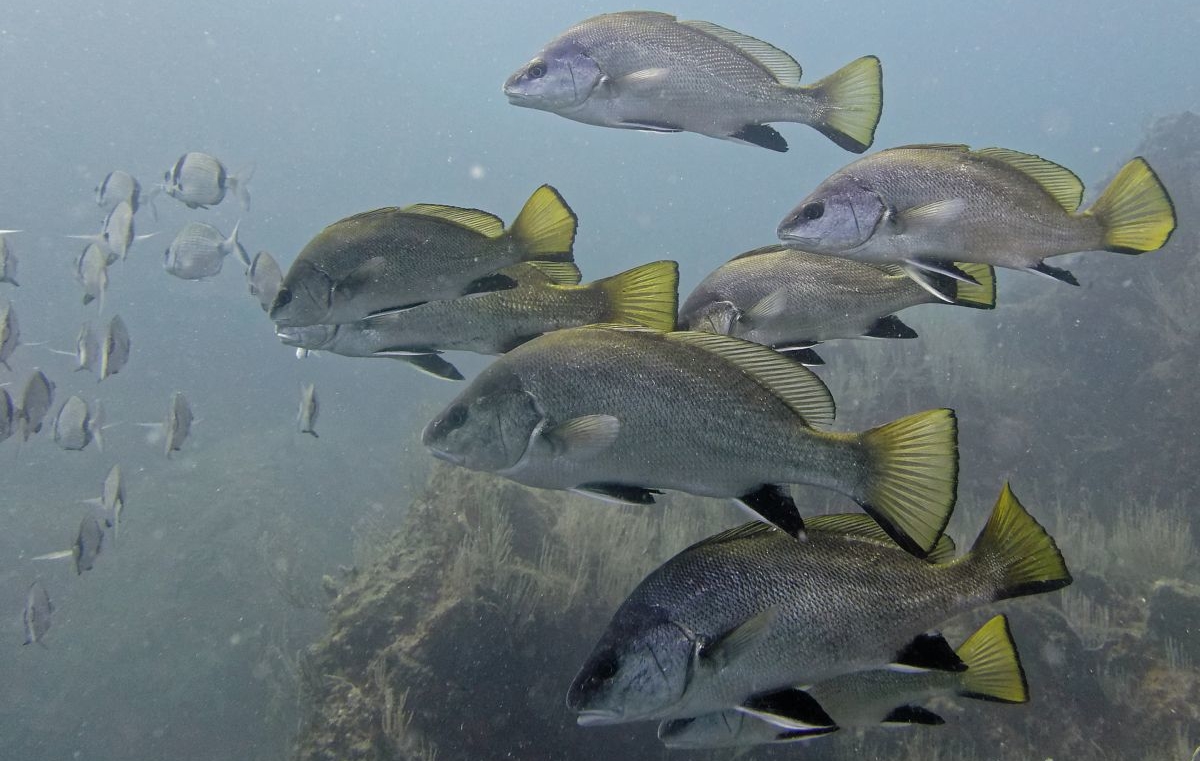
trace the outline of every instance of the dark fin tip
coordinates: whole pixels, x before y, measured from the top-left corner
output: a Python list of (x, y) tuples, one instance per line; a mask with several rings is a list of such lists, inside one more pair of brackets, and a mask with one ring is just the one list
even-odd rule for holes
[(737, 498), (741, 503), (781, 530), (798, 539), (805, 539), (804, 524), (797, 507), (785, 488), (777, 485), (767, 484), (752, 492)]
[(826, 364), (822, 357), (812, 348), (804, 347), (785, 347), (776, 349), (779, 353), (783, 354), (805, 366), (820, 366)]
[[(903, 549), (912, 555), (923, 560), (927, 558), (932, 548), (927, 549), (919, 545), (913, 539), (887, 518), (870, 503), (858, 502), (859, 506), (878, 523), (887, 535)], [(954, 488), (957, 495), (957, 475), (956, 473)]]
[(1128, 255), (1139, 255), (1147, 252), (1146, 250), (1135, 248), (1119, 246), (1111, 246), (1105, 248), (1105, 250), (1114, 253)]
[(827, 713), (817, 700), (805, 691), (794, 688), (753, 696), (743, 704), (747, 707), (760, 712), (795, 720), (811, 726), (813, 730), (825, 727), (836, 727), (836, 723)]
[(900, 651), (895, 660), (897, 664), (924, 669), (951, 672), (961, 672), (966, 670), (967, 666), (955, 652), (942, 635), (923, 633), (914, 638)]
[(823, 125), (813, 125), (816, 129), (832, 141), (837, 145), (845, 150), (858, 154), (865, 152), (870, 147), (870, 143), (863, 143), (836, 129)]
[(736, 132), (731, 134), (730, 138), (778, 152), (788, 152), (788, 144), (779, 132), (767, 125), (755, 124), (750, 124), (743, 127)]
[(918, 333), (894, 315), (888, 315), (878, 319), (864, 335), (865, 337), (899, 339), (913, 339), (918, 337)]
[(944, 719), (929, 710), (918, 706), (907, 705), (896, 708), (884, 718), (883, 723), (918, 724), (932, 726), (937, 726), (945, 723)]
[[(1080, 284), (1073, 274), (1067, 270), (1053, 267), (1043, 262), (1039, 262), (1038, 264), (1028, 268), (1038, 273), (1067, 284), (1075, 286), (1079, 286)], [(1139, 254), (1144, 252), (1136, 250), (1131, 249), (1118, 252), (1118, 253)]]

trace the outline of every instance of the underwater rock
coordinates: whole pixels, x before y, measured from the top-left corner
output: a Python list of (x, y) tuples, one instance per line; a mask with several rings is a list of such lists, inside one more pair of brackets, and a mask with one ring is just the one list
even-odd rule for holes
[(1169, 644), (1178, 649), (1178, 654), (1196, 664), (1200, 664), (1200, 585), (1177, 580), (1163, 580), (1155, 582), (1148, 597), (1149, 612), (1148, 619), (1148, 632), (1150, 637), (1165, 645)]

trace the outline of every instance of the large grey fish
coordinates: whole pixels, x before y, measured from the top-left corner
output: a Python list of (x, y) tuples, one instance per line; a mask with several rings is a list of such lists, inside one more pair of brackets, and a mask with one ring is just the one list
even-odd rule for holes
[(44, 417), (52, 405), (55, 386), (41, 370), (35, 370), (26, 383), (21, 397), (20, 410), (20, 418), (22, 430), (22, 440), (27, 441), (30, 436), (41, 431)]
[(19, 322), (11, 304), (7, 302), (0, 313), (0, 363), (9, 371), (13, 370), (8, 362), (14, 351), (20, 344), (20, 333)]
[(251, 262), (247, 275), (250, 293), (257, 298), (264, 312), (269, 311), (274, 302), (282, 283), (283, 275), (278, 263), (267, 251), (259, 251)]
[(142, 191), (140, 182), (129, 173), (119, 170), (113, 170), (95, 187), (95, 199), (98, 206), (110, 210), (123, 201), (129, 203), (134, 214), (138, 212), (143, 199)]
[(94, 242), (86, 245), (76, 262), (76, 278), (85, 290), (81, 301), (86, 305), (98, 298), (100, 299), (100, 311), (103, 312), (104, 300), (108, 283), (108, 267), (117, 257), (98, 244)]
[(182, 392), (175, 392), (170, 400), (164, 426), (164, 451), (168, 459), (173, 451), (180, 451), (190, 432), (190, 427), (193, 421), (193, 414), (189, 404)]
[(813, 85), (801, 85), (802, 67), (786, 52), (753, 37), (701, 20), (681, 21), (666, 13), (629, 11), (601, 15), (585, 20), (555, 38), (504, 82), (504, 93), (514, 105), (548, 111), (576, 121), (595, 125), (661, 132), (687, 131), (786, 152), (787, 142), (768, 122), (795, 122), (810, 125), (847, 150), (861, 153), (871, 145), (882, 107), (881, 67), (875, 56), (862, 57)]
[(680, 328), (730, 335), (781, 349), (801, 348), (832, 339), (866, 336), (880, 338), (914, 338), (917, 334), (893, 313), (920, 304), (944, 302), (972, 308), (991, 309), (995, 304), (995, 277), (990, 265), (961, 264), (957, 267), (976, 282), (959, 281), (939, 273), (924, 274), (925, 284), (919, 283), (896, 267), (890, 268), (804, 252), (776, 245), (756, 249), (734, 258), (706, 277), (686, 299), (680, 314)]
[(95, 439), (98, 449), (103, 452), (103, 441), (102, 432), (104, 424), (103, 405), (98, 400), (91, 408), (82, 398), (73, 395), (64, 402), (54, 420), (53, 429), (55, 442), (63, 449), (73, 451), (82, 450)]
[[(1026, 681), (1006, 617), (1002, 613), (985, 623), (953, 653), (958, 662), (954, 668), (871, 669), (837, 676), (800, 690), (786, 690), (752, 698), (747, 708), (666, 721), (659, 725), (658, 738), (669, 748), (743, 747), (808, 739), (814, 735), (806, 726), (791, 724), (791, 707), (807, 705), (807, 700), (814, 700), (838, 728), (883, 726), (935, 725), (944, 723), (940, 716), (918, 705), (932, 698), (956, 696), (1008, 703), (1023, 703), (1029, 701)], [(938, 635), (942, 647), (949, 648)]]
[(129, 334), (124, 322), (119, 315), (115, 315), (110, 321), (101, 352), (100, 381), (118, 373), (126, 364), (129, 358), (131, 342)]
[(517, 281), (515, 288), (452, 300), (431, 302), (403, 310), (383, 313), (355, 323), (278, 329), (277, 334), (285, 344), (351, 356), (392, 357), (403, 360), (447, 350), (469, 351), (484, 354), (501, 354), (539, 335), (554, 330), (598, 323), (641, 325), (660, 330), (673, 330), (677, 297), (678, 267), (674, 261), (653, 262), (586, 285), (555, 281), (544, 274), (544, 267), (560, 268), (573, 279), (579, 270), (563, 264), (528, 263), (506, 268), (499, 273)]
[[(584, 725), (692, 717), (740, 706), (753, 697), (851, 672), (887, 666), (913, 637), (958, 614), (998, 600), (1060, 589), (1072, 579), (1053, 540), (1019, 503), (1006, 485), (986, 526), (967, 555), (946, 563), (927, 563), (887, 543), (841, 531), (812, 530), (804, 543), (768, 525), (751, 523), (701, 541), (672, 558), (642, 581), (622, 604), (568, 691), (567, 703)], [(791, 721), (828, 726), (793, 715)]]
[(1164, 246), (1177, 223), (1168, 193), (1143, 158), (1129, 160), (1092, 206), (1079, 211), (1084, 185), (1070, 170), (1034, 155), (1001, 148), (969, 149), (966, 145), (909, 145), (882, 151), (854, 161), (822, 182), (779, 224), (778, 235), (786, 245), (810, 252), (955, 274), (952, 262), (963, 261), (1026, 270), (1078, 285), (1071, 273), (1045, 264), (1045, 258), (1081, 251), (1104, 250), (1134, 255)]
[(854, 499), (903, 547), (924, 556), (936, 542), (954, 504), (957, 467), (956, 422), (952, 410), (929, 410), (859, 434), (818, 431), (834, 417), (833, 401), (825, 385), (806, 368), (769, 348), (725, 336), (687, 332), (665, 333), (639, 328), (595, 326), (554, 331), (520, 346), (486, 368), (423, 432), (423, 441), (436, 457), (476, 470), (496, 472), (522, 484), (541, 488), (574, 490), (630, 503), (651, 504), (657, 489), (673, 489), (703, 496), (732, 498), (794, 535), (803, 533), (800, 515), (783, 485), (801, 483), (833, 489)]
[(20, 285), (16, 279), (17, 275), (18, 259), (16, 255), (8, 244), (7, 239), (4, 235), (0, 235), (0, 282), (6, 282), (14, 286)]
[(9, 392), (4, 388), (0, 388), (0, 443), (12, 436), (16, 429), (19, 419), (19, 412), (16, 407)]
[(301, 398), (297, 418), (297, 424), (300, 432), (310, 434), (315, 438), (319, 437), (314, 427), (320, 410), (314, 384), (305, 384), (301, 391)]
[(247, 185), (253, 173), (253, 168), (238, 175), (229, 174), (222, 162), (210, 155), (198, 152), (190, 152), (182, 155), (164, 175), (162, 191), (191, 208), (207, 208), (221, 203), (227, 192), (232, 192), (237, 198), (243, 210), (248, 211), (250, 207), (250, 197)]
[(352, 216), (330, 225), (308, 243), (290, 267), (269, 313), (272, 320), (284, 327), (355, 322), (377, 312), (469, 294), (515, 287), (513, 279), (495, 273), (500, 269), (522, 261), (539, 260), (558, 262), (571, 261), (577, 219), (556, 190), (545, 184), (534, 192), (508, 230), (497, 216), (478, 210), (428, 204), (379, 209)]
[(236, 223), (228, 239), (216, 228), (208, 224), (192, 221), (183, 227), (165, 251), (163, 266), (167, 272), (182, 279), (197, 280), (217, 275), (221, 270), (225, 256), (235, 252), (246, 266), (250, 265), (249, 257), (237, 239), (238, 227)]
[(54, 607), (43, 584), (39, 581), (35, 581), (30, 586), (27, 593), (23, 614), (23, 623), (25, 638), (23, 645), (40, 644), (50, 628)]
[(72, 549), (77, 575), (82, 575), (83, 572), (92, 570), (96, 559), (101, 552), (104, 538), (104, 529), (101, 523), (101, 519), (94, 512), (90, 511), (82, 520)]

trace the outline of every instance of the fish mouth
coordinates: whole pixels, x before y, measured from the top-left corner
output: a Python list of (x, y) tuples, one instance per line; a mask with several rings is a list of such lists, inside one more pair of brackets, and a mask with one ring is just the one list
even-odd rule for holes
[(620, 723), (622, 719), (622, 714), (618, 711), (606, 709), (588, 709), (580, 712), (576, 719), (579, 726), (600, 726)]

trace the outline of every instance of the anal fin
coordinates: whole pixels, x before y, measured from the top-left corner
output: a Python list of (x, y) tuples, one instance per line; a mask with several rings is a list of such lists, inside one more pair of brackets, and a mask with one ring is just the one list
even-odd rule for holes
[(624, 128), (650, 132), (667, 133), (672, 133), (683, 132), (682, 128), (676, 125), (664, 122), (659, 122), (648, 120), (637, 120), (635, 121), (622, 121), (618, 126)]
[(494, 273), (474, 280), (465, 287), (462, 292), (463, 296), (487, 293), (512, 289), (518, 286), (517, 281), (506, 275)]
[(883, 724), (917, 724), (931, 726), (941, 725), (945, 723), (943, 718), (929, 710), (919, 706), (905, 705), (897, 708), (890, 712), (883, 720)]
[(790, 535), (799, 539), (805, 538), (804, 524), (798, 509), (786, 488), (778, 485), (767, 484), (754, 491), (737, 498), (737, 502), (754, 512), (764, 520), (776, 526)]
[(729, 135), (728, 139), (764, 148), (778, 152), (787, 152), (788, 144), (781, 134), (773, 128), (767, 125), (755, 124), (750, 124)]
[(879, 318), (864, 334), (865, 337), (878, 338), (905, 339), (917, 338), (919, 334), (894, 315), (890, 315)]
[(1030, 272), (1037, 274), (1071, 285), (1076, 286), (1080, 285), (1078, 281), (1072, 273), (1064, 269), (1056, 268), (1046, 264), (1045, 262), (1040, 262), (1025, 269)]
[(917, 636), (898, 653), (892, 664), (900, 670), (940, 671), (957, 672), (965, 671), (967, 666), (941, 634), (924, 633)]
[(836, 729), (836, 724), (824, 709), (811, 695), (800, 689), (791, 688), (753, 696), (736, 709), (785, 729), (803, 730), (820, 729)]
[(571, 491), (604, 500), (620, 504), (647, 505), (655, 503), (655, 496), (664, 493), (660, 490), (617, 484), (593, 483), (576, 485)]
[(805, 366), (817, 366), (824, 365), (825, 361), (815, 350), (808, 346), (778, 346), (773, 348), (780, 353), (785, 355)]

